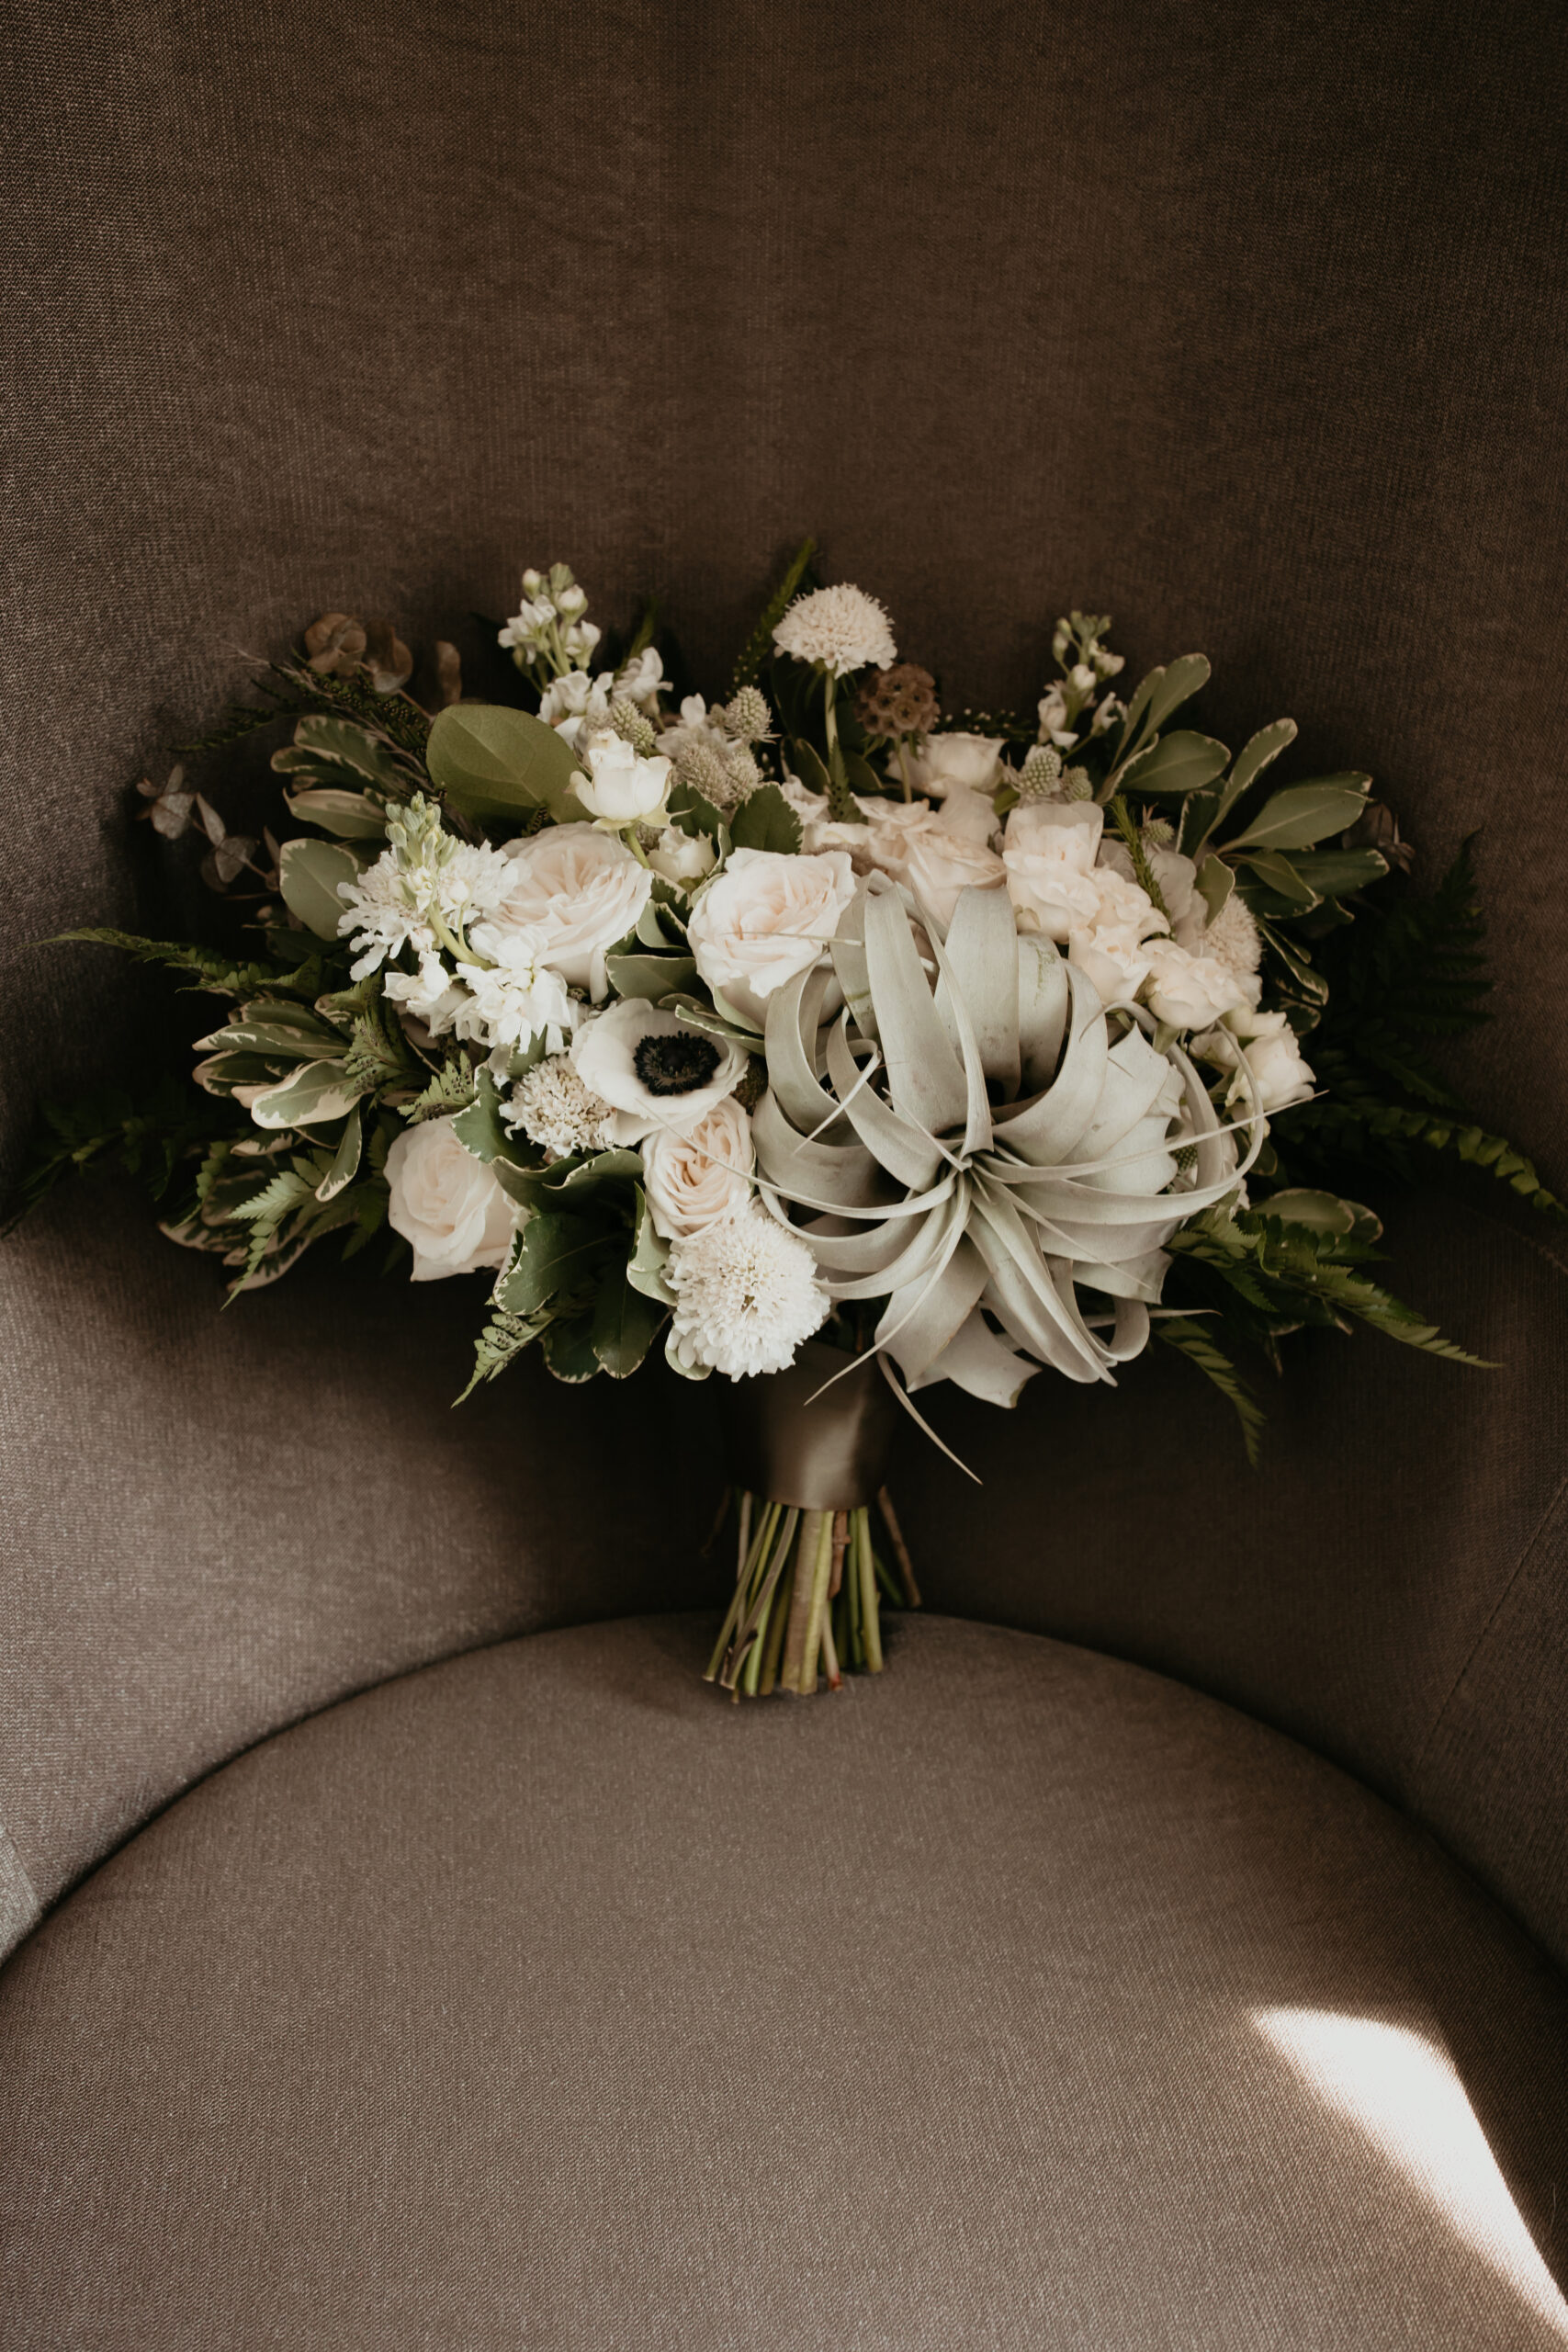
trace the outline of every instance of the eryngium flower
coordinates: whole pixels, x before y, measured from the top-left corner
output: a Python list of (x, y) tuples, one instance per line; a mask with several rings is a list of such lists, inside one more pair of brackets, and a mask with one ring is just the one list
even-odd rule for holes
[(869, 733), (886, 739), (928, 732), (941, 718), (932, 674), (915, 664), (905, 662), (879, 671), (863, 682), (857, 697), (859, 717)]
[(782, 1371), (789, 1365), (798, 1346), (822, 1325), (830, 1303), (808, 1244), (759, 1204), (673, 1243), (664, 1272), (676, 1298), (671, 1342), (680, 1360), (691, 1368), (708, 1367), (734, 1379)]
[(773, 633), (778, 650), (806, 663), (817, 665), (840, 677), (871, 664), (886, 670), (897, 661), (897, 650), (888, 616), (880, 603), (854, 586), (845, 583), (819, 590), (796, 600), (786, 611)]

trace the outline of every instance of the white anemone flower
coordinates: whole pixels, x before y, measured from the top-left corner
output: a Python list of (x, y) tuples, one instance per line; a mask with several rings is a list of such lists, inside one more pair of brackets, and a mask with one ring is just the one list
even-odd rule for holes
[(820, 1328), (831, 1306), (808, 1243), (759, 1204), (744, 1212), (711, 1224), (672, 1244), (664, 1272), (676, 1296), (671, 1335), (673, 1351), (687, 1369), (711, 1368), (734, 1380), (785, 1370), (800, 1344)]
[(616, 1112), (615, 1141), (628, 1146), (659, 1130), (685, 1136), (721, 1101), (732, 1092), (745, 1071), (748, 1056), (734, 1045), (681, 1023), (675, 1012), (634, 997), (616, 1003), (579, 1029), (570, 1047), (572, 1063), (584, 1086)]
[(891, 667), (897, 658), (889, 617), (880, 603), (857, 587), (845, 583), (816, 591), (793, 602), (773, 631), (773, 641), (780, 650), (806, 663), (819, 666), (839, 678), (865, 666)]

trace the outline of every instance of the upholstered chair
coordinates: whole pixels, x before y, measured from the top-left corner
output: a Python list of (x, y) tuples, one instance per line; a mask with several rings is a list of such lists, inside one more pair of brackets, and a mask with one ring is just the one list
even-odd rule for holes
[[(7, 2352), (955, 2350), (1491, 2352), (1568, 2342), (1568, 1593), (1563, 1250), (1499, 1187), (1386, 1196), (1393, 1283), (1497, 1370), (1466, 1371), (1365, 1335), (1295, 1340), (1255, 1474), (1222, 1401), (1174, 1359), (1131, 1365), (1115, 1393), (1039, 1378), (1012, 1416), (939, 1398), (932, 1415), (978, 1487), (911, 1432), (893, 1479), (928, 1604), (892, 1632), (890, 1672), (830, 1697), (729, 1708), (699, 1678), (728, 1570), (705, 1544), (724, 1473), (713, 1398), (663, 1374), (567, 1390), (529, 1361), (457, 1410), (483, 1283), (378, 1283), (324, 1259), (224, 1312), (209, 1262), (169, 1246), (133, 1185), (85, 1176), (1, 1246), (0, 2346)], [(809, 529), (832, 575), (875, 590), (955, 706), (1029, 702), (1067, 605), (1110, 611), (1132, 666), (1201, 648), (1216, 666), (1203, 722), (1230, 741), (1288, 711), (1319, 771), (1368, 766), (1416, 845), (1420, 889), (1474, 831), (1496, 965), (1495, 1023), (1450, 1059), (1456, 1083), (1568, 1190), (1564, 1020), (1564, 34), (1556, 6), (925, 6), (587, 1), (573, 9), (110, 0), (13, 12), (6, 152), (11, 420), (0, 837), (7, 1165), (42, 1098), (176, 1062), (205, 1006), (96, 949), (40, 944), (76, 923), (223, 927), (186, 852), (132, 821), (134, 789), (321, 610), (374, 610), (479, 657), (525, 563), (567, 558), (617, 620), (656, 591), (691, 681), (712, 691), (780, 559)], [(265, 754), (251, 748), (199, 770), (233, 821), (265, 813)]]

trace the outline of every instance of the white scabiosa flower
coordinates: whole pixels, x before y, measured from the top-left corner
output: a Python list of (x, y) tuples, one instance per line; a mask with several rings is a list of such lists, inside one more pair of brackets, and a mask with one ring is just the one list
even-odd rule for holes
[(831, 1306), (808, 1244), (759, 1204), (741, 1214), (719, 1220), (672, 1244), (664, 1273), (676, 1296), (671, 1343), (688, 1369), (707, 1368), (735, 1379), (779, 1372), (789, 1366), (799, 1345), (820, 1327)]
[(585, 1087), (569, 1055), (556, 1054), (538, 1063), (517, 1082), (501, 1116), (510, 1127), (521, 1126), (527, 1137), (558, 1159), (607, 1148), (615, 1115), (611, 1106)]
[(897, 659), (889, 617), (881, 604), (857, 587), (845, 583), (816, 591), (794, 601), (773, 631), (773, 642), (780, 650), (805, 663), (816, 665), (840, 677), (870, 664), (886, 670)]

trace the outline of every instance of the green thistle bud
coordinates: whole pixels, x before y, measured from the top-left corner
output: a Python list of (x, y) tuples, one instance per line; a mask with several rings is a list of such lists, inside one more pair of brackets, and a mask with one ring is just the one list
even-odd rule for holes
[(726, 731), (737, 741), (749, 744), (769, 740), (772, 730), (772, 711), (765, 696), (757, 686), (749, 684), (740, 688), (730, 702), (718, 715)]
[(1143, 839), (1146, 848), (1168, 849), (1174, 845), (1175, 834), (1173, 828), (1165, 819), (1156, 817), (1145, 818), (1143, 827)]
[(1094, 788), (1088, 773), (1080, 768), (1074, 768), (1067, 771), (1063, 786), (1065, 797), (1069, 801), (1079, 802), (1093, 798)]
[(609, 712), (609, 723), (618, 736), (629, 743), (640, 757), (647, 758), (654, 754), (657, 742), (656, 731), (646, 716), (625, 695), (616, 695), (612, 702)]
[(1055, 792), (1063, 774), (1060, 753), (1051, 745), (1034, 745), (1027, 753), (1019, 775), (1017, 788), (1021, 801), (1025, 802), (1045, 798)]

